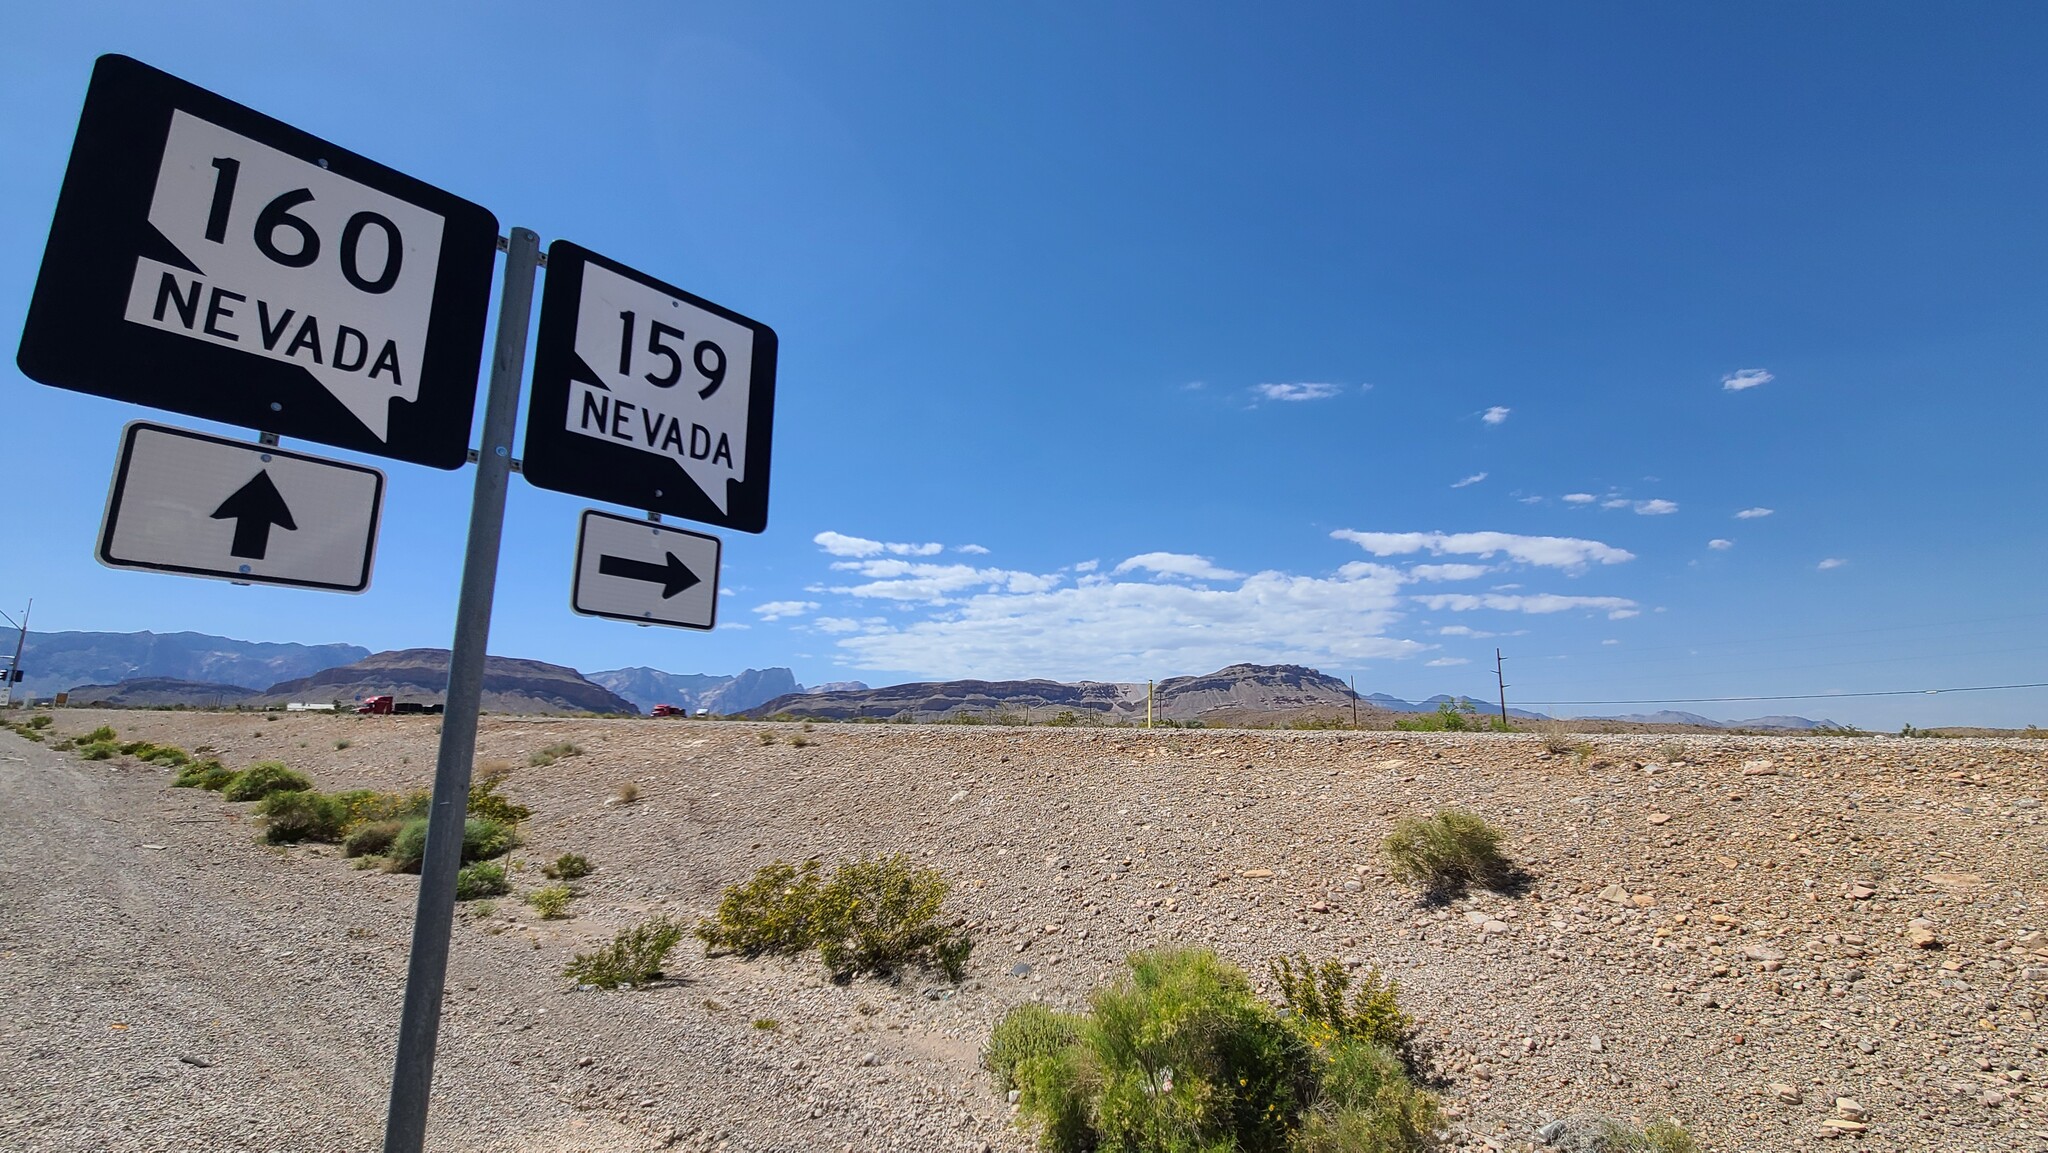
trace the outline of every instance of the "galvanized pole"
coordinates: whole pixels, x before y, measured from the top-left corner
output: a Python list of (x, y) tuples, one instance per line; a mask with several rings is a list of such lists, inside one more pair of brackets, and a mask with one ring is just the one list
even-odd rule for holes
[(423, 1146), (455, 902), (455, 884), (463, 838), (513, 442), (539, 250), (537, 233), (514, 227), (510, 235), (452, 651), (448, 685), (384, 1143), (384, 1153), (419, 1153)]
[(1496, 649), (1496, 664), (1497, 680), (1499, 684), (1500, 697), (1501, 723), (1504, 730), (1508, 727), (1509, 722), (1505, 696), (1505, 688), (1504, 675), (1502, 667), (1504, 658), (1502, 657), (1500, 649)]

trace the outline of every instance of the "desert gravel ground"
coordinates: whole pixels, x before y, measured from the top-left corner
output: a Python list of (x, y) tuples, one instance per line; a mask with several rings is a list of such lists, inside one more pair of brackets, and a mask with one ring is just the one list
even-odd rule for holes
[[(1540, 736), (768, 724), (486, 717), (478, 757), (514, 764), (507, 793), (532, 807), (520, 888), (538, 885), (537, 862), (573, 850), (597, 863), (569, 920), (543, 922), (513, 897), (458, 915), (429, 1144), (439, 1150), (1026, 1150), (1033, 1146), (978, 1066), (978, 1049), (1004, 1010), (1029, 998), (1077, 1008), (1132, 949), (1168, 942), (1209, 944), (1263, 980), (1267, 958), (1298, 949), (1382, 967), (1397, 977), (1442, 1075), (1455, 1148), (1538, 1149), (1534, 1126), (1566, 1116), (1675, 1117), (1716, 1153), (1837, 1147), (1918, 1153), (2048, 1149), (2048, 825), (2048, 741), (1835, 738), (1593, 737), (1592, 756), (1547, 753)], [(378, 1146), (416, 881), (353, 868), (333, 847), (267, 848), (243, 806), (168, 785), (171, 771), (122, 758), (93, 764), (0, 732), (0, 1148), (28, 1150), (354, 1150)], [(927, 976), (832, 985), (812, 963), (709, 957), (691, 940), (672, 955), (672, 982), (636, 993), (576, 991), (561, 965), (652, 911), (698, 917), (762, 862), (897, 851), (942, 870), (978, 944), (960, 988)], [(414, 787), (431, 778), (437, 718), (59, 711), (53, 738), (110, 723), (122, 736), (211, 749), (233, 767), (280, 757), (331, 789)], [(1375, 850), (1396, 817), (1466, 806), (1506, 829), (1529, 886), (1431, 909), (1385, 876)], [(530, 753), (567, 740), (584, 754), (529, 768)], [(628, 780), (639, 801), (605, 803)]]

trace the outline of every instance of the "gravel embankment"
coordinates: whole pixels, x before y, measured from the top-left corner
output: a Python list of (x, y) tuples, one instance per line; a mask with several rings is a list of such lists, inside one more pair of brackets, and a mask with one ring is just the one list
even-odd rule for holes
[[(567, 921), (544, 922), (512, 897), (458, 916), (429, 1145), (444, 1150), (1028, 1150), (976, 1060), (1002, 1011), (1029, 998), (1077, 1008), (1131, 949), (1168, 941), (1211, 945), (1263, 980), (1267, 958), (1300, 949), (1387, 968), (1437, 1052), (1458, 1148), (1532, 1150), (1535, 1125), (1566, 1115), (1675, 1116), (1715, 1153), (1833, 1147), (1902, 1153), (2048, 1150), (2048, 826), (2048, 742), (1689, 736), (1679, 764), (1658, 737), (1595, 736), (1596, 756), (1546, 755), (1540, 738), (1397, 733), (1081, 730), (485, 718), (478, 758), (515, 764), (508, 793), (531, 807), (522, 890), (556, 853), (583, 852), (598, 864)], [(171, 772), (124, 758), (92, 764), (0, 732), (0, 1148), (32, 1150), (372, 1150), (379, 1144), (416, 881), (353, 869), (336, 849), (263, 847), (245, 807), (168, 785)], [(576, 992), (558, 973), (568, 957), (655, 910), (696, 917), (762, 862), (901, 851), (943, 870), (979, 944), (959, 989), (925, 978), (834, 986), (812, 964), (708, 958), (690, 941), (672, 956), (673, 985), (637, 993)], [(408, 788), (431, 779), (437, 718), (61, 711), (53, 737), (111, 723), (123, 736), (211, 749), (231, 766), (280, 757), (328, 787)], [(1429, 910), (1385, 877), (1375, 851), (1395, 817), (1466, 806), (1506, 829), (1530, 887)], [(537, 769), (528, 754), (563, 740), (586, 752)], [(637, 804), (605, 805), (624, 781), (641, 786)]]

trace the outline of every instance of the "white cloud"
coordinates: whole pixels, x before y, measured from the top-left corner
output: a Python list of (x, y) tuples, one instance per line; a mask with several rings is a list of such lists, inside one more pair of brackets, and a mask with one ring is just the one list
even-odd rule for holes
[(813, 622), (811, 627), (826, 634), (845, 634), (859, 632), (863, 627), (862, 622), (850, 618), (834, 617), (818, 617)]
[(1459, 581), (1476, 579), (1493, 571), (1493, 566), (1469, 564), (1427, 564), (1414, 566), (1407, 571), (1407, 575), (1411, 580), (1424, 581)]
[(1771, 373), (1763, 369), (1741, 369), (1734, 373), (1724, 375), (1721, 382), (1724, 390), (1731, 391), (1741, 391), (1768, 383), (1775, 379)]
[(1468, 611), (1484, 609), (1532, 614), (1547, 614), (1581, 609), (1609, 611), (1610, 619), (1622, 619), (1615, 614), (1636, 615), (1637, 603), (1626, 598), (1603, 596), (1569, 596), (1557, 594), (1508, 595), (1504, 594), (1424, 594), (1411, 598), (1434, 611)]
[(1543, 503), (1545, 498), (1539, 495), (1529, 496), (1518, 498), (1518, 502), (1531, 505)]
[(1640, 610), (1635, 608), (1627, 608), (1625, 609), (1616, 609), (1608, 613), (1608, 620), (1620, 620), (1632, 618), (1640, 615)]
[(1597, 498), (1592, 494), (1580, 492), (1565, 494), (1561, 499), (1566, 503), (1580, 505), (1593, 503)]
[(870, 578), (868, 583), (850, 586), (833, 586), (822, 591), (864, 598), (917, 602), (935, 606), (949, 603), (956, 594), (978, 589), (1020, 593), (1045, 591), (1061, 583), (1060, 575), (1042, 575), (995, 568), (979, 568), (963, 564), (942, 564), (885, 559), (834, 562), (831, 568)]
[(936, 555), (944, 550), (939, 543), (899, 543), (878, 541), (846, 535), (831, 530), (814, 535), (814, 543), (829, 555), (851, 557), (871, 557), (886, 553), (902, 556), (925, 556)]
[(1621, 643), (1618, 639), (1608, 638), (1610, 639), (1603, 639), (1600, 643), (1604, 646), (1615, 646)]
[(1101, 580), (1024, 596), (991, 590), (968, 598), (941, 614), (838, 641), (854, 667), (948, 677), (1144, 680), (1151, 677), (1207, 672), (1238, 661), (1338, 665), (1415, 655), (1427, 648), (1418, 642), (1382, 635), (1400, 619), (1400, 575), (1377, 565), (1329, 577), (1304, 577), (1275, 572), (1254, 574), (1235, 587), (1217, 588), (1174, 582)]
[(1774, 510), (1766, 507), (1753, 507), (1742, 510), (1735, 514), (1735, 519), (1757, 519), (1773, 515)]
[(1202, 580), (1231, 580), (1243, 578), (1244, 574), (1220, 568), (1203, 556), (1165, 552), (1152, 552), (1132, 557), (1118, 564), (1112, 572), (1117, 575), (1140, 569), (1164, 576), (1176, 576)]
[(955, 551), (963, 554), (974, 555), (988, 555), (990, 551), (988, 548), (975, 544), (968, 544), (955, 547)]
[(1489, 638), (1499, 634), (1480, 631), (1462, 625), (1440, 627), (1438, 634), (1444, 636), (1455, 636), (1475, 638)]
[(1078, 563), (1072, 566), (1074, 571), (1082, 573), (1091, 573), (1097, 570), (1099, 563), (1099, 559), (1091, 559)]
[(1634, 503), (1634, 511), (1639, 515), (1666, 515), (1676, 513), (1679, 508), (1677, 503), (1663, 499), (1653, 499)]
[(1203, 390), (1206, 386), (1206, 382), (1200, 380), (1187, 382), (1182, 386), (1183, 390), (1192, 391)]
[(1469, 658), (1451, 657), (1439, 657), (1425, 663), (1425, 667), (1435, 668), (1440, 667), (1451, 667), (1470, 663)]
[(803, 615), (821, 607), (817, 602), (788, 600), (768, 602), (754, 607), (751, 611), (760, 615), (764, 621), (774, 621)]
[(1620, 498), (1610, 498), (1601, 502), (1601, 507), (1605, 509), (1617, 509), (1630, 507), (1632, 502), (1626, 498)]
[(1471, 475), (1449, 485), (1455, 489), (1461, 488), (1476, 484), (1485, 480), (1489, 474), (1485, 470)]
[(1505, 422), (1512, 410), (1508, 407), (1502, 406), (1491, 406), (1481, 416), (1482, 421), (1489, 426), (1497, 426)]
[(1375, 556), (1405, 555), (1426, 550), (1433, 555), (1467, 555), (1487, 557), (1503, 553), (1515, 561), (1545, 567), (1578, 568), (1590, 563), (1613, 564), (1634, 560), (1634, 554), (1597, 541), (1553, 536), (1527, 536), (1489, 531), (1447, 534), (1440, 532), (1380, 533), (1342, 529), (1331, 532), (1331, 538), (1354, 542)]
[(1712, 550), (1723, 551), (1734, 548), (1734, 541), (1723, 538), (1716, 538), (1711, 540), (1707, 543), (1707, 547)]
[(1825, 571), (1841, 567), (1849, 563), (1846, 559), (1835, 557), (1830, 557), (1822, 560), (1817, 566), (1818, 570)]
[(1254, 391), (1266, 399), (1280, 401), (1303, 401), (1321, 399), (1337, 395), (1341, 390), (1338, 384), (1324, 382), (1297, 382), (1293, 383), (1263, 383), (1255, 386)]

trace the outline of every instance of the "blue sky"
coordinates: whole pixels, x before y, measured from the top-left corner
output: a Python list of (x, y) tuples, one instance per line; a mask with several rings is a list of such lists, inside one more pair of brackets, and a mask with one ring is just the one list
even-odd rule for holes
[[(2047, 12), (2031, 6), (1785, 5), (1036, 6), (884, 5), (98, 5), (14, 11), (0, 51), (0, 339), (16, 344), (93, 57), (122, 51), (490, 207), (502, 222), (580, 243), (775, 326), (781, 339), (773, 492), (764, 535), (727, 534), (719, 629), (707, 636), (574, 617), (566, 606), (579, 500), (514, 483), (491, 648), (593, 670), (630, 664), (693, 672), (788, 664), (805, 683), (961, 676), (1138, 679), (1202, 672), (1236, 660), (1304, 662), (1393, 695), (1492, 694), (1494, 647), (1508, 653), (1511, 703), (1884, 691), (2048, 680), (2040, 430), (2048, 424), (2048, 223), (2044, 223)], [(0, 374), (8, 500), (0, 599), (47, 629), (189, 629), (257, 639), (409, 646), (448, 644), (470, 476), (391, 462), (375, 584), (359, 598), (112, 571), (93, 561), (93, 543), (122, 422), (165, 414), (29, 383), (8, 362)], [(1679, 705), (1719, 717), (1791, 711), (1867, 725), (2048, 722), (2048, 689), (1975, 695)]]

